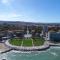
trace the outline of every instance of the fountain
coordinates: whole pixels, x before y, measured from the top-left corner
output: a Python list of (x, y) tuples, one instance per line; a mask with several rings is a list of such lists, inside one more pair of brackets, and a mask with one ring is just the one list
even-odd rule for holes
[(26, 32), (28, 33), (23, 36), (26, 38), (31, 38), (32, 36), (33, 35), (29, 33), (28, 26), (27, 27), (27, 31)]

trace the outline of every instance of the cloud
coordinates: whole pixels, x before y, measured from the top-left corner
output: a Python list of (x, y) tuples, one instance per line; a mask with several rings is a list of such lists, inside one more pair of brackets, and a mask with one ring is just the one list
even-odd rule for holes
[(8, 13), (10, 14), (1, 14), (0, 17), (0, 21), (22, 21), (29, 22), (33, 22), (36, 21), (32, 18), (31, 18), (28, 16), (20, 14), (12, 13)]
[(9, 3), (10, 0), (2, 0), (3, 5), (4, 4)]
[(1, 3), (6, 5), (10, 5), (13, 0), (1, 0)]
[(0, 16), (0, 20), (10, 20), (11, 18), (11, 20), (15, 18), (21, 17), (21, 15), (19, 14), (14, 13), (11, 13), (7, 14), (1, 14)]

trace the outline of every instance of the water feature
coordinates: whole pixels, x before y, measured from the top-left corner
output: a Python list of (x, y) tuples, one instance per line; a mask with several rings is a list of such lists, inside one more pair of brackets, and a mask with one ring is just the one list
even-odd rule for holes
[(60, 47), (51, 47), (51, 48), (45, 51), (41, 51), (31, 52), (27, 52), (15, 51), (11, 51), (7, 53), (3, 54), (0, 54), (0, 60), (2, 60), (2, 58), (5, 58), (7, 60), (60, 60)]

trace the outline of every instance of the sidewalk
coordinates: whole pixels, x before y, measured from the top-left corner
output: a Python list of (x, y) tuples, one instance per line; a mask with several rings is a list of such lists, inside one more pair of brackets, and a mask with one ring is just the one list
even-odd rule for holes
[(4, 43), (0, 43), (0, 53), (9, 49), (10, 48), (6, 47)]
[(22, 46), (18, 46), (12, 45), (8, 42), (10, 41), (8, 39), (5, 44), (10, 47), (13, 48), (21, 50), (34, 50), (41, 49), (39, 50), (44, 49), (45, 49), (49, 47), (49, 46), (48, 42), (45, 42), (44, 45), (40, 46), (35, 46), (29, 47), (25, 46), (27, 47)]

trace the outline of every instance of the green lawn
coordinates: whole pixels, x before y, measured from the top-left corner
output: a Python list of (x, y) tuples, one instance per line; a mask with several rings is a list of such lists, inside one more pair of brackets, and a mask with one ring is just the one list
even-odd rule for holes
[(15, 39), (11, 39), (10, 42), (9, 40), (10, 44), (18, 46), (21, 46), (22, 41), (23, 40), (19, 39), (13, 38)]
[(44, 44), (44, 39), (43, 38), (39, 38), (37, 37), (33, 39), (33, 42), (34, 46), (40, 46)]
[(32, 46), (32, 39), (24, 39), (23, 42), (23, 46)]
[[(8, 42), (10, 42), (10, 44), (18, 46), (22, 46), (20, 45), (25, 46), (34, 46), (32, 45), (37, 46), (39, 46), (44, 44), (44, 39), (36, 37), (34, 38), (26, 39), (22, 39), (16, 38), (12, 39)], [(33, 40), (33, 45), (32, 43)], [(23, 42), (23, 43), (22, 44), (22, 42)]]

